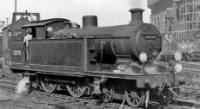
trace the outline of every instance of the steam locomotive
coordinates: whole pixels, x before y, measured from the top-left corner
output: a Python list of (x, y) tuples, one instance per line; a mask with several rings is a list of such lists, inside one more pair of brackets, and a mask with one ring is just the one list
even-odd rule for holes
[[(68, 91), (71, 96), (76, 97), (81, 97), (85, 95), (97, 94), (101, 96), (102, 101), (107, 102), (111, 102), (113, 99), (124, 100), (132, 107), (138, 107), (147, 106), (150, 98), (150, 96), (156, 95), (163, 99), (167, 100), (171, 97), (168, 89), (171, 87), (182, 84), (187, 84), (191, 82), (188, 74), (182, 72), (182, 67), (179, 63), (162, 65), (158, 60), (159, 55), (162, 50), (162, 36), (156, 27), (151, 24), (143, 23), (142, 18), (143, 9), (133, 9), (130, 10), (132, 18), (130, 24), (116, 26), (98, 27), (97, 18), (96, 16), (83, 16), (83, 25), (82, 29), (78, 24), (75, 24), (68, 20), (58, 18), (32, 22), (22, 26), (24, 31), (31, 29), (33, 37), (29, 42), (28, 47), (23, 41), (23, 37), (11, 41), (9, 46), (11, 59), (10, 68), (14, 71), (19, 71), (25, 75), (23, 76), (28, 76), (32, 82), (36, 82), (39, 88), (49, 93), (53, 93), (56, 89), (63, 89)], [(180, 55), (177, 59), (178, 62)]]

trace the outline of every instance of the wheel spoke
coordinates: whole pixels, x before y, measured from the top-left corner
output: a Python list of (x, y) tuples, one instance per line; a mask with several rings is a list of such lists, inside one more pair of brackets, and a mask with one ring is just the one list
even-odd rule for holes
[(132, 107), (137, 108), (143, 105), (144, 104), (145, 96), (142, 92), (141, 95), (138, 93), (134, 91), (129, 91), (131, 92), (125, 91), (125, 97), (128, 104)]
[(134, 98), (135, 102), (136, 105), (140, 103), (140, 99), (136, 98)]
[(103, 102), (106, 102), (104, 103), (109, 102), (113, 100), (113, 89), (111, 88), (112, 89), (104, 88), (102, 90), (102, 97), (101, 97)]
[(53, 93), (56, 89), (58, 85), (57, 84), (49, 83), (47, 80), (43, 79), (44, 80), (40, 80), (40, 83), (43, 90), (48, 93)]
[(68, 85), (66, 86), (68, 91), (69, 92), (71, 96), (78, 98), (84, 95), (85, 93), (86, 87), (82, 87), (74, 84), (70, 84), (72, 85)]

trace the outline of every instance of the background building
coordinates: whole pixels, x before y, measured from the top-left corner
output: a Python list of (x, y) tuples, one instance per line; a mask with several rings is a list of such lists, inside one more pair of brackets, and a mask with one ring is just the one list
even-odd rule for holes
[(1, 21), (0, 19), (0, 36), (2, 36), (2, 29), (5, 25), (5, 21)]
[(151, 10), (151, 21), (150, 19), (151, 23), (152, 23), (157, 27), (159, 28), (162, 33), (165, 33), (166, 24), (166, 20), (165, 22), (166, 18), (165, 19), (166, 14), (167, 8), (172, 7), (173, 3), (173, 0), (147, 0), (148, 4), (148, 6)]
[(148, 6), (151, 10), (152, 14), (151, 15), (151, 23), (152, 23), (158, 27), (163, 34), (169, 33), (176, 39), (180, 41), (184, 41), (188, 40), (191, 41), (195, 41), (200, 38), (199, 36), (200, 30), (200, 25), (199, 27), (200, 21), (200, 0), (148, 0)]
[(166, 46), (177, 45), (175, 46), (169, 47), (169, 49), (165, 51), (169, 51), (172, 49), (187, 51), (194, 50), (200, 50), (200, 0), (147, 0), (148, 4), (148, 6), (151, 10), (151, 23), (155, 25), (165, 37), (163, 38), (166, 39), (171, 39), (167, 42), (165, 41), (165, 48), (167, 48)]
[[(3, 34), (2, 30), (5, 25), (5, 21), (1, 21), (0, 19), (0, 42), (3, 42)], [(0, 55), (2, 52), (3, 47), (1, 43), (0, 45)], [(1, 58), (1, 54), (0, 56)]]

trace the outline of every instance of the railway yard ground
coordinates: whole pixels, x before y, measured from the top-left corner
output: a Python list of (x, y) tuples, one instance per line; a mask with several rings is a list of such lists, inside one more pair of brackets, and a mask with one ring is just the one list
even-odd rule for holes
[[(6, 76), (1, 70), (0, 79), (0, 109), (136, 109), (134, 108), (128, 107), (124, 101), (115, 101), (111, 103), (102, 103), (97, 99), (94, 98), (96, 97), (75, 98), (71, 97), (67, 92), (60, 90), (59, 89), (56, 93), (50, 94), (46, 93), (38, 89), (33, 90), (33, 91), (28, 94), (19, 95), (15, 93), (15, 86), (16, 88), (18, 82), (21, 78), (21, 75), (16, 74), (12, 74), (6, 67), (5, 73), (6, 71)], [(166, 106), (163, 106), (156, 103), (151, 102), (149, 103), (149, 107), (146, 109), (200, 109), (200, 83), (200, 74), (194, 73), (193, 79), (195, 83), (189, 86), (187, 86), (183, 87), (183, 90), (187, 96), (188, 97), (178, 97), (170, 104)]]

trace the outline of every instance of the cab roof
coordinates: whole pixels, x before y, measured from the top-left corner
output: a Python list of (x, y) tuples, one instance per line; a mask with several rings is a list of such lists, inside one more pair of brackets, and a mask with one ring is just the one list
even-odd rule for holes
[(39, 26), (43, 26), (53, 23), (58, 22), (62, 22), (69, 23), (71, 22), (67, 19), (59, 18), (53, 18), (51, 19), (42, 20), (38, 21), (34, 21), (28, 24), (22, 26), (22, 28), (34, 27)]

